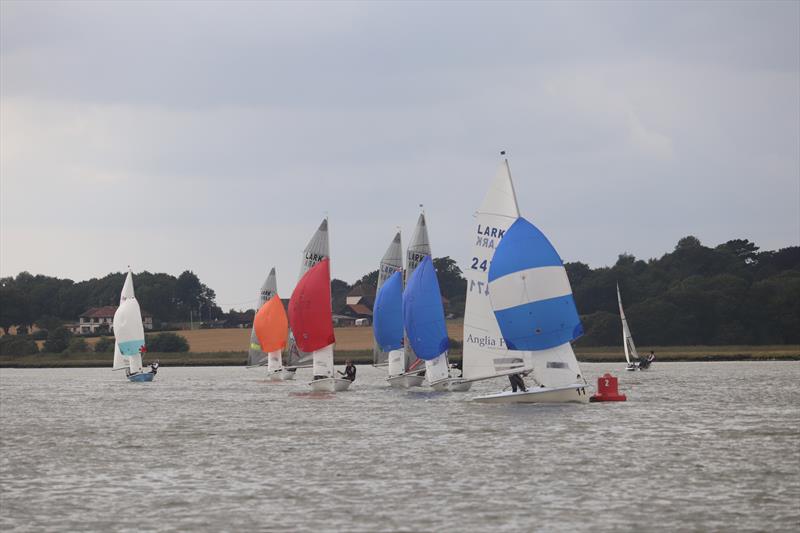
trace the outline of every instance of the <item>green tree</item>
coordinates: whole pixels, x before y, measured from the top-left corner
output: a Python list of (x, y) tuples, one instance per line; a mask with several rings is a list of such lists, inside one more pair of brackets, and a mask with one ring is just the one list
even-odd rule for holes
[(190, 348), (189, 344), (183, 336), (169, 332), (165, 332), (159, 334), (146, 336), (146, 345), (149, 352), (163, 353), (180, 352), (188, 352)]
[(113, 337), (102, 337), (94, 344), (94, 349), (95, 353), (113, 353), (114, 349), (115, 341)]
[(49, 353), (60, 353), (67, 349), (69, 345), (69, 341), (72, 336), (71, 332), (66, 327), (59, 327), (49, 332), (48, 337), (44, 344), (43, 351)]
[(91, 351), (89, 346), (85, 339), (80, 337), (74, 337), (69, 340), (68, 345), (64, 353), (75, 354), (81, 354), (88, 353)]

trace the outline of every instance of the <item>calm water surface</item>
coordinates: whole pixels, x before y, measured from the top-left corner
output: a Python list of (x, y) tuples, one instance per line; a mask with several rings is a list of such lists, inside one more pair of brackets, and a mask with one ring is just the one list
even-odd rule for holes
[(266, 382), (261, 371), (238, 368), (163, 368), (153, 384), (133, 384), (106, 369), (0, 370), (0, 528), (4, 531), (292, 531), (296, 530), (399, 531), (441, 531), (796, 530), (800, 525), (800, 412), (796, 393), (800, 377), (800, 362), (745, 362), (741, 363), (657, 363), (650, 372), (626, 373), (620, 364), (583, 364), (584, 373), (592, 382), (607, 369), (617, 374), (629, 401), (616, 404), (513, 406), (471, 404), (467, 398), (506, 386), (508, 380), (478, 383), (470, 393), (440, 394), (422, 391), (391, 391), (383, 384), (384, 370), (361, 366), (352, 391), (335, 395), (310, 395), (304, 378), (295, 382)]

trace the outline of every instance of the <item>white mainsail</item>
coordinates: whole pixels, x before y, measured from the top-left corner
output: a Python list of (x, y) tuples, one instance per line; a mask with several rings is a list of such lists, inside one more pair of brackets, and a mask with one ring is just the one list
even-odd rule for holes
[[(298, 280), (311, 268), (324, 259), (330, 256), (329, 246), (328, 223), (328, 219), (325, 218), (307, 245), (303, 252), (301, 267)], [(290, 328), (287, 352), (287, 367), (304, 367), (312, 365), (313, 357), (312, 353), (303, 352), (298, 348), (293, 335)]]
[(619, 286), (617, 283), (617, 291), (620, 314), (622, 325), (623, 339), (623, 343), (626, 360), (629, 365), (633, 364), (635, 359), (637, 362), (639, 358), (627, 321), (623, 308)]
[(495, 250), (504, 234), (520, 215), (508, 161), (503, 160), (481, 205), (476, 214), (472, 234), (473, 247), (469, 265), (465, 270), (467, 286), (463, 333), (463, 377), (467, 380), (486, 379), (523, 370), (532, 364), (523, 357), (524, 352), (511, 352), (506, 347), (490, 302), (488, 288), (488, 269)]
[(114, 368), (117, 368), (117, 352), (122, 359), (127, 361), (131, 373), (137, 373), (142, 371), (142, 364), (141, 353), (145, 343), (145, 338), (140, 307), (135, 297), (133, 286), (132, 274), (129, 270), (121, 293), (120, 304), (115, 313), (113, 320), (113, 329), (115, 337), (115, 355)]
[[(403, 270), (403, 259), (401, 239), (401, 233), (398, 231), (381, 260), (379, 265), (376, 292), (380, 290), (386, 280), (396, 272)], [(388, 352), (381, 350), (376, 341), (373, 347), (373, 366), (380, 366), (389, 364), (389, 375), (396, 375), (404, 372), (402, 350), (395, 350)], [(398, 367), (398, 359), (399, 361), (399, 371), (397, 371)], [(394, 374), (391, 372), (395, 370)]]
[[(262, 350), (255, 332), (255, 326), (251, 329), (250, 346), (248, 353), (248, 359), (247, 366), (253, 366), (262, 365), (268, 360), (269, 355)], [(277, 286), (275, 269), (273, 266), (259, 291), (259, 303), (256, 312), (277, 293)], [(280, 352), (277, 359), (277, 368), (275, 368), (276, 363), (273, 361), (269, 361), (269, 370), (281, 370)]]
[[(414, 232), (406, 252), (406, 267), (404, 279), (406, 285), (417, 267), (427, 255), (432, 255), (425, 215), (424, 213), (420, 213)], [(421, 362), (417, 357), (406, 337), (404, 349), (405, 356), (404, 367), (405, 372), (411, 369), (418, 370), (422, 370), (420, 366)]]

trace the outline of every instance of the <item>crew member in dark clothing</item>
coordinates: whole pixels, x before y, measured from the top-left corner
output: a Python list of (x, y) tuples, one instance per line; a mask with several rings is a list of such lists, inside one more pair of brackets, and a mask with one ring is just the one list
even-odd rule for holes
[(517, 392), (518, 389), (523, 392), (528, 392), (521, 374), (510, 374), (508, 377), (512, 388), (512, 392)]
[(150, 369), (151, 373), (156, 374), (157, 374), (157, 371), (160, 365), (158, 361), (157, 361), (150, 363)]
[(349, 379), (352, 383), (356, 378), (356, 368), (353, 364), (351, 360), (347, 360), (346, 363), (345, 372), (337, 371), (344, 376), (344, 379)]

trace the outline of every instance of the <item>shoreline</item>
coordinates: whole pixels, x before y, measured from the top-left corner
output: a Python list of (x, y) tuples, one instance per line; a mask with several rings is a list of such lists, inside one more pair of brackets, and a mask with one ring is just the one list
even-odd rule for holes
[[(692, 346), (648, 347), (640, 352), (646, 355), (651, 349), (655, 351), (656, 363), (673, 362), (757, 361), (800, 361), (800, 345), (773, 346)], [(112, 354), (86, 353), (88, 354), (39, 354), (23, 356), (0, 355), (0, 368), (101, 368), (111, 366)], [(220, 352), (148, 353), (143, 360), (147, 362), (158, 359), (163, 367), (178, 366), (246, 366), (247, 352)], [(578, 361), (582, 363), (615, 363), (624, 364), (624, 355), (619, 347), (603, 347), (581, 348), (575, 349)], [(372, 364), (372, 350), (340, 350), (335, 353), (335, 364), (343, 364), (347, 358), (359, 365)], [(449, 353), (451, 362), (461, 361), (460, 350)]]

